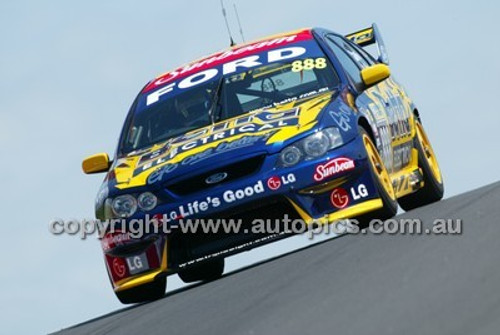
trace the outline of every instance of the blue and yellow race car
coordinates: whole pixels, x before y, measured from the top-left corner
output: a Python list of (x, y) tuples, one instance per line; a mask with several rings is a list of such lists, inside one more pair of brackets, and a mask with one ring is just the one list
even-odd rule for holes
[[(436, 157), (422, 125), (419, 111), (403, 89), (390, 74), (386, 50), (377, 27), (373, 26), (345, 36), (320, 28), (298, 30), (233, 47), (198, 60), (161, 75), (147, 84), (133, 102), (122, 130), (114, 161), (103, 153), (90, 156), (83, 161), (84, 173), (107, 173), (96, 200), (96, 217), (114, 223), (101, 241), (108, 273), (117, 297), (125, 304), (156, 299), (165, 294), (166, 276), (176, 273), (186, 282), (215, 279), (223, 274), (224, 257), (289, 235), (283, 232), (253, 231), (250, 226), (257, 219), (293, 218), (307, 225), (331, 223), (348, 218), (389, 218), (395, 215), (399, 206), (408, 210), (440, 200), (443, 195), (443, 181)], [(244, 225), (238, 231), (186, 230), (180, 227), (186, 220), (236, 219)], [(363, 48), (372, 45), (378, 52), (374, 57)], [(145, 230), (140, 236), (133, 236), (139, 227)]]

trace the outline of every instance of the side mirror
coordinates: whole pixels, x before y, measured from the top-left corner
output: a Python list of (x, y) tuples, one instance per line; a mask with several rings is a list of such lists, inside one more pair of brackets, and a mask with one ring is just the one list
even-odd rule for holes
[(104, 153), (99, 153), (85, 158), (82, 163), (82, 169), (84, 173), (89, 174), (99, 173), (108, 171), (111, 165), (108, 154)]
[(361, 76), (364, 83), (367, 87), (372, 86), (386, 79), (390, 76), (390, 70), (388, 66), (384, 64), (376, 64), (369, 67), (365, 68), (361, 70)]

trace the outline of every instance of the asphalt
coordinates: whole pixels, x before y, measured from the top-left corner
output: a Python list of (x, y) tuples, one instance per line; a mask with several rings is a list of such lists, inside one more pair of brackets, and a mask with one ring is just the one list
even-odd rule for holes
[(396, 218), (416, 218), (424, 221), (424, 229), (431, 227), (435, 219), (462, 219), (462, 233), (454, 235), (393, 235), (385, 234), (347, 235), (305, 248), (228, 274), (218, 280), (171, 292), (158, 301), (122, 309), (61, 331), (57, 334), (280, 334), (441, 334), (500, 334), (500, 183), (496, 183), (401, 215)]

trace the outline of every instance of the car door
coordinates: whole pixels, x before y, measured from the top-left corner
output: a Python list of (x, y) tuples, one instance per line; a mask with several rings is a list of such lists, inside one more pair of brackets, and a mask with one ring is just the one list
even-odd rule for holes
[[(360, 93), (356, 100), (356, 105), (359, 111), (365, 115), (372, 123), (376, 125), (376, 144), (383, 160), (389, 172), (396, 172), (400, 170), (409, 163), (411, 149), (406, 142), (411, 138), (408, 125), (408, 118), (404, 110), (402, 100), (397, 94), (395, 87), (390, 78), (368, 88), (364, 87), (361, 77), (360, 71), (365, 68), (375, 64), (375, 60), (362, 51), (358, 50), (356, 46), (349, 42), (344, 37), (334, 34), (328, 34), (325, 40), (328, 45), (346, 71)], [(403, 141), (406, 145), (399, 147)]]

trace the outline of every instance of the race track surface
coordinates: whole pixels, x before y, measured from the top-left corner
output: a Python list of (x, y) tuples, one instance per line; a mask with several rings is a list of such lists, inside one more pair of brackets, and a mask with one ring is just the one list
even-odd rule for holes
[(399, 216), (405, 218), (418, 218), (424, 220), (424, 228), (430, 228), (435, 218), (463, 219), (463, 231), (461, 235), (444, 236), (428, 235), (346, 235), (228, 274), (216, 281), (192, 286), (169, 293), (161, 300), (124, 309), (61, 331), (57, 334), (271, 334), (441, 334), (500, 334), (500, 183), (496, 183)]

